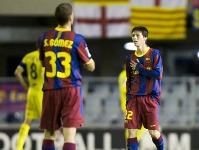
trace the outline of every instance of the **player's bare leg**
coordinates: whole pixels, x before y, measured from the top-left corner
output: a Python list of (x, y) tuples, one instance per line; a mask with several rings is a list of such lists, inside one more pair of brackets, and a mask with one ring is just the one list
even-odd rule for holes
[(55, 130), (51, 129), (45, 129), (44, 132), (44, 139), (42, 145), (42, 150), (44, 149), (47, 150), (55, 150), (55, 142), (54, 144), (55, 138)]
[(128, 129), (128, 133), (127, 146), (128, 150), (133, 150), (131, 149), (135, 150), (138, 150), (138, 146), (137, 135), (138, 129)]
[(68, 149), (72, 150), (76, 150), (75, 139), (76, 132), (76, 128), (63, 128), (64, 141), (63, 150), (70, 150)]
[(164, 150), (164, 143), (163, 138), (161, 134), (158, 130), (148, 130), (152, 138), (153, 143), (156, 145), (157, 149), (158, 150)]

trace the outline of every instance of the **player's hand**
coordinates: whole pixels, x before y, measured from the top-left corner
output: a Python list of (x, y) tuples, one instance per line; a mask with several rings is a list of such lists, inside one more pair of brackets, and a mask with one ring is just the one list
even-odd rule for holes
[(139, 61), (137, 58), (136, 61), (131, 60), (130, 65), (131, 66), (134, 71), (136, 67), (136, 66)]

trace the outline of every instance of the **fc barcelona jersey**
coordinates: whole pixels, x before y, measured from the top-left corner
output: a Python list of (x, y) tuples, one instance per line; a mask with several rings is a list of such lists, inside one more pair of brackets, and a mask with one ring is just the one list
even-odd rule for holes
[(83, 36), (76, 33), (67, 29), (60, 28), (56, 28), (54, 29), (46, 32), (41, 36), (40, 47), (40, 60), (44, 62), (43, 63), (45, 68), (45, 74), (43, 90), (58, 89), (66, 87), (77, 86), (81, 86), (81, 77), (82, 79), (80, 68), (80, 63), (86, 64), (89, 63), (89, 62), (91, 58), (91, 54), (90, 54), (85, 40)]
[[(159, 50), (158, 50), (151, 48), (148, 47), (144, 55), (138, 55), (137, 52), (133, 52), (126, 57), (127, 78), (126, 86), (127, 94), (134, 95), (149, 95), (155, 98), (158, 98), (158, 100), (161, 96), (161, 83), (163, 71), (162, 61), (161, 56)], [(136, 62), (137, 58), (139, 60), (134, 71), (130, 66), (131, 59), (132, 60)]]

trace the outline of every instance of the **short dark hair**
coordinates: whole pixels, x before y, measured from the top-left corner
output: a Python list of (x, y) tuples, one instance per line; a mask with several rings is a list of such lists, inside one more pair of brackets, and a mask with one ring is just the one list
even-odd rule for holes
[(148, 29), (146, 27), (142, 26), (137, 26), (132, 29), (132, 34), (134, 31), (138, 31), (142, 32), (143, 37), (149, 38), (148, 37)]
[(66, 24), (69, 20), (70, 15), (72, 15), (72, 6), (68, 3), (62, 3), (56, 7), (55, 13), (55, 17), (58, 23), (58, 24), (62, 25)]

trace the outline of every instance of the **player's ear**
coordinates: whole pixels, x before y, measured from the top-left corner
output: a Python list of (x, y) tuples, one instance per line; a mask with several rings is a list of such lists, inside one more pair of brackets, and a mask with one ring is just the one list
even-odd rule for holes
[(74, 19), (74, 13), (72, 11), (72, 13), (69, 17), (70, 20), (73, 25)]
[(147, 37), (144, 37), (146, 43), (147, 40)]

